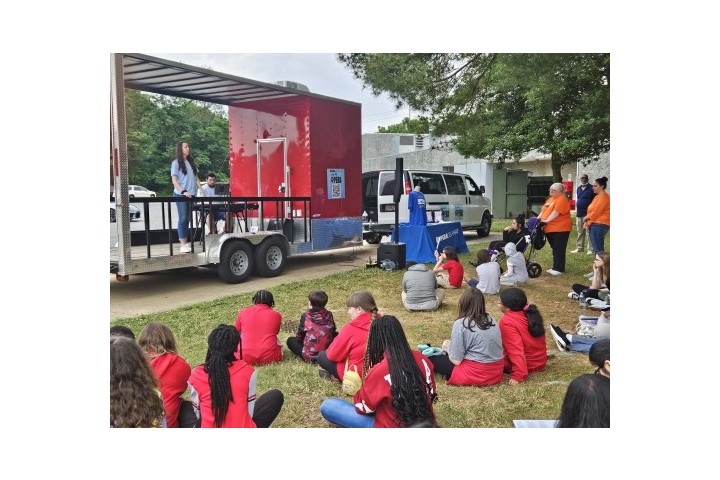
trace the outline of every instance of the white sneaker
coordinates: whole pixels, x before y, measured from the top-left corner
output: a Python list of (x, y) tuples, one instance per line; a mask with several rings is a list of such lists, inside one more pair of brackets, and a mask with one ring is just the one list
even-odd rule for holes
[(596, 253), (591, 250), (588, 250), (586, 253), (586, 255), (593, 255)]
[(579, 295), (575, 292), (573, 291), (569, 293), (568, 294), (568, 298), (575, 300), (577, 300), (579, 299)]
[(583, 249), (577, 248), (576, 248), (572, 250), (571, 249), (570, 253), (578, 253)]
[(547, 273), (554, 276), (562, 275), (563, 273), (564, 272), (560, 272), (553, 269), (549, 269), (548, 268)]
[(189, 243), (185, 243), (187, 244), (182, 245), (179, 250), (181, 254), (182, 253), (190, 253), (191, 251), (191, 246)]

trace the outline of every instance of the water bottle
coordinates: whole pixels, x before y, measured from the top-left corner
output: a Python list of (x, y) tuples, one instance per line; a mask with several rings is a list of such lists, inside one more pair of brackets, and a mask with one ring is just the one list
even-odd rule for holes
[(580, 292), (579, 296), (579, 300), (580, 306), (584, 309), (586, 308), (587, 304), (585, 293), (584, 289), (583, 291)]
[(367, 222), (368, 220), (368, 215), (366, 211), (363, 211), (362, 216), (362, 220), (363, 222)]

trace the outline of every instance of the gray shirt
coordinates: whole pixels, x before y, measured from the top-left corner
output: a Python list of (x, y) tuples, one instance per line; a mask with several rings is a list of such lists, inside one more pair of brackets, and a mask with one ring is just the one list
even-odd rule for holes
[(503, 349), (501, 335), (499, 327), (492, 317), (489, 317), (494, 325), (482, 331), (477, 325), (472, 326), (473, 331), (463, 326), (463, 319), (458, 319), (454, 322), (450, 340), (449, 357), (454, 360), (461, 360), (465, 359), (483, 363), (487, 363), (499, 361), (503, 358)]
[(487, 262), (477, 266), (476, 270), (478, 277), (478, 283), (476, 286), (483, 294), (498, 294), (500, 290), (500, 276), (501, 274), (500, 267), (497, 262)]
[(435, 290), (437, 286), (435, 275), (432, 271), (428, 270), (424, 264), (419, 263), (411, 266), (404, 274), (402, 283), (404, 292), (406, 292), (406, 307), (411, 310), (431, 310), (437, 307), (437, 300)]

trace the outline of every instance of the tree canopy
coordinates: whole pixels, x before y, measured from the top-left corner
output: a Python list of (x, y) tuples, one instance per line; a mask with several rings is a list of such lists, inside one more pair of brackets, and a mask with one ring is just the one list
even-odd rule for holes
[(171, 191), (170, 166), (174, 158), (177, 143), (182, 140), (188, 142), (202, 180), (211, 171), (217, 174), (218, 181), (227, 181), (229, 177), (229, 137), (227, 116), (222, 106), (174, 97), (142, 93), (136, 90), (125, 89), (127, 143), (129, 166), (129, 180), (131, 184), (140, 184), (158, 192), (159, 195), (169, 195)]
[(388, 125), (387, 127), (379, 127), (378, 133), (404, 133), (423, 134), (430, 133), (430, 128), (428, 118), (423, 116), (412, 119), (409, 117), (404, 117), (401, 123)]
[(449, 145), (463, 155), (501, 162), (518, 160), (532, 150), (551, 155), (553, 177), (560, 182), (562, 165), (582, 160), (588, 163), (610, 149), (610, 54), (486, 54), (480, 53), (390, 54), (359, 53), (355, 54), (338, 54), (338, 60), (347, 65), (355, 76), (376, 95), (385, 92), (395, 101), (398, 108), (404, 104), (427, 115), (431, 132), (434, 136), (447, 138)]

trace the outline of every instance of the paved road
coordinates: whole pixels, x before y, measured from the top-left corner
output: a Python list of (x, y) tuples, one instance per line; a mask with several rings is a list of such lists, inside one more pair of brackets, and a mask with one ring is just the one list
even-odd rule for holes
[[(321, 278), (333, 273), (365, 267), (369, 257), (376, 261), (377, 245), (365, 245), (331, 251), (289, 257), (284, 273), (275, 278), (253, 277), (241, 284), (229, 285), (220, 280), (215, 270), (210, 268), (200, 268), (173, 270), (145, 274), (131, 275), (128, 282), (118, 282), (113, 274), (109, 276), (110, 286), (110, 319), (114, 320), (143, 314), (160, 312), (203, 301), (208, 301), (226, 296), (270, 288), (280, 284), (298, 280)], [(470, 244), (480, 242), (486, 244), (493, 240), (502, 238), (500, 234), (493, 234), (480, 240), (475, 233), (465, 232), (466, 242)], [(143, 229), (142, 222), (132, 222), (131, 227)], [(115, 224), (111, 224), (111, 244), (114, 244), (113, 234), (116, 230)], [(161, 212), (158, 205), (156, 216)]]

